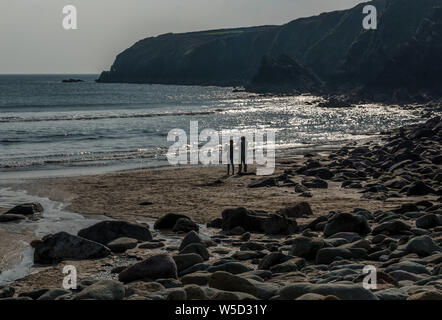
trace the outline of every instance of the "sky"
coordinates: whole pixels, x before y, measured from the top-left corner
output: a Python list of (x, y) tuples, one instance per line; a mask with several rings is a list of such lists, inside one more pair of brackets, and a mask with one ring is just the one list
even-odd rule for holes
[[(283, 24), (300, 17), (312, 16), (328, 11), (346, 9), (366, 0), (0, 0), (0, 74), (53, 74), (57, 73), (72, 74), (96, 74), (109, 69), (118, 53), (144, 38), (171, 32), (177, 33), (212, 29), (277, 24)], [(78, 30), (65, 30), (62, 23), (64, 16), (62, 11), (65, 5), (75, 5), (78, 16)]]

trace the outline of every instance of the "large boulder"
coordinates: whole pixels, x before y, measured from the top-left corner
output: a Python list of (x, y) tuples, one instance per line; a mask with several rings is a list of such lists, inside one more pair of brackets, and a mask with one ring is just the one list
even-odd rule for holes
[(167, 254), (160, 254), (151, 257), (145, 260), (128, 267), (119, 274), (118, 278), (120, 282), (126, 283), (147, 278), (148, 279), (156, 280), (159, 279), (172, 278), (177, 279), (177, 267), (173, 259)]
[(419, 217), (416, 221), (416, 226), (419, 228), (428, 229), (439, 226), (440, 225), (440, 221), (439, 217), (435, 214), (426, 214), (426, 215)]
[(63, 232), (62, 232), (44, 237), (40, 243), (36, 246), (34, 254), (34, 262), (36, 263), (47, 264), (56, 263), (66, 259), (79, 260), (102, 258), (107, 256), (110, 254), (110, 250), (106, 247), (99, 243)]
[(152, 236), (150, 230), (146, 227), (142, 225), (127, 222), (123, 221), (102, 221), (87, 228), (83, 229), (78, 232), (78, 236), (100, 243), (105, 245), (114, 240), (120, 238), (124, 237), (131, 238), (143, 241), (148, 241), (152, 240)]
[(347, 213), (339, 213), (334, 215), (330, 218), (325, 226), (324, 232), (324, 236), (328, 237), (339, 232), (355, 232), (364, 235), (370, 233), (371, 229), (367, 220), (364, 216), (355, 214)]
[(272, 235), (279, 234), (283, 234), (287, 235), (295, 233), (298, 229), (296, 219), (288, 218), (282, 215), (276, 214), (271, 214), (263, 220), (263, 227), (264, 233)]
[(441, 251), (441, 249), (434, 241), (431, 237), (427, 236), (420, 236), (418, 237), (413, 238), (406, 244), (405, 249), (408, 252), (417, 254), (421, 256), (428, 256)]
[(227, 209), (222, 212), (222, 229), (225, 231), (229, 231), (233, 229), (238, 226), (241, 226), (244, 230), (254, 232), (264, 232), (263, 225), (263, 221), (264, 217), (261, 215), (256, 215), (255, 213), (244, 208), (236, 208), (234, 209)]
[(272, 214), (258, 213), (242, 208), (238, 208), (234, 209), (227, 209), (222, 212), (222, 216), (223, 220), (222, 227), (224, 231), (230, 231), (237, 227), (242, 227), (245, 231), (254, 232), (262, 232), (268, 234), (290, 234), (297, 231), (297, 224), (295, 220), (279, 214)]
[(30, 215), (31, 215), (45, 211), (40, 203), (26, 203), (24, 204), (18, 205), (5, 213), (9, 214)]
[(159, 230), (164, 229), (173, 229), (179, 219), (186, 219), (190, 220), (190, 218), (184, 215), (180, 214), (179, 214), (170, 213), (163, 216), (156, 221), (154, 225), (154, 228)]

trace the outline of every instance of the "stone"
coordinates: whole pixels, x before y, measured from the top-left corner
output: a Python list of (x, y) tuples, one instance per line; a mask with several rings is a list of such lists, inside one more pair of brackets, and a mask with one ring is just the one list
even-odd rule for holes
[(59, 297), (67, 294), (71, 294), (71, 291), (63, 289), (50, 289), (38, 298), (37, 300), (54, 300)]
[(154, 280), (164, 278), (172, 278), (177, 279), (177, 267), (173, 259), (167, 254), (160, 254), (151, 257), (143, 261), (130, 266), (121, 272), (118, 277), (119, 281), (126, 283), (147, 278)]
[(435, 190), (423, 182), (421, 181), (419, 181), (414, 183), (408, 188), (407, 195), (408, 196), (424, 196), (430, 194), (434, 194), (435, 192)]
[(258, 181), (250, 183), (248, 186), (250, 188), (256, 188), (269, 187), (273, 187), (278, 185), (278, 183), (276, 179), (274, 178), (263, 178)]
[(390, 288), (382, 290), (381, 290), (374, 293), (376, 297), (380, 300), (392, 300), (390, 301), (399, 300), (405, 300), (407, 299), (409, 295), (407, 294), (402, 290), (398, 288)]
[(15, 293), (15, 289), (14, 288), (9, 286), (4, 286), (6, 287), (0, 287), (0, 299), (8, 298), (13, 297)]
[(319, 294), (313, 293), (306, 293), (299, 297), (294, 300), (325, 300), (325, 296)]
[(407, 300), (442, 300), (442, 293), (441, 291), (429, 290), (430, 291), (426, 291), (415, 294), (407, 298)]
[(294, 258), (280, 264), (274, 265), (270, 267), (270, 271), (273, 273), (285, 273), (297, 271), (301, 270), (305, 265), (305, 260), (302, 258)]
[(183, 239), (180, 245), (179, 250), (179, 251), (183, 250), (186, 246), (193, 243), (197, 243), (204, 244), (204, 242), (200, 237), (195, 231), (190, 231)]
[(341, 248), (322, 248), (317, 252), (316, 263), (319, 264), (329, 264), (336, 260), (337, 256), (345, 259), (360, 259), (366, 257), (366, 250), (358, 248), (347, 249)]
[(328, 168), (322, 167), (321, 168), (317, 168), (309, 169), (303, 172), (304, 175), (309, 176), (313, 176), (326, 180), (330, 180), (334, 175)]
[(212, 300), (230, 301), (241, 300), (239, 301), (244, 300), (248, 301), (253, 300), (258, 300), (257, 298), (249, 294), (242, 292), (235, 292), (223, 291), (219, 291), (209, 298)]
[(378, 300), (378, 298), (370, 291), (366, 289), (361, 286), (354, 284), (344, 284), (334, 283), (322, 284), (300, 283), (294, 283), (286, 286), (280, 290), (280, 295), (283, 300), (292, 300), (302, 296), (308, 293), (312, 293), (321, 295), (325, 296), (332, 295), (342, 300)]
[(210, 257), (210, 255), (205, 245), (200, 243), (192, 243), (188, 245), (181, 250), (180, 249), (180, 254), (187, 254), (192, 253), (197, 254), (201, 256), (203, 260), (208, 260)]
[(404, 214), (410, 212), (418, 212), (419, 210), (419, 209), (416, 204), (410, 203), (404, 203), (406, 204), (402, 204), (398, 209), (396, 209), (392, 211), (398, 214)]
[(252, 232), (264, 232), (263, 225), (263, 216), (259, 216), (248, 210), (244, 208), (238, 208), (234, 209), (227, 209), (222, 212), (222, 220), (223, 218), (222, 227), (223, 231), (229, 231), (238, 226), (242, 227), (244, 230)]
[(385, 267), (385, 272), (388, 273), (399, 270), (408, 272), (414, 274), (424, 274), (431, 275), (431, 272), (424, 266), (418, 263), (417, 263), (410, 261), (403, 261), (391, 265), (386, 268)]
[(2, 214), (4, 215), (0, 215), (0, 223), (12, 222), (17, 221), (24, 220), (25, 218), (25, 216), (17, 214)]
[(258, 266), (258, 269), (263, 270), (270, 270), (271, 267), (275, 265), (283, 263), (291, 259), (291, 257), (284, 254), (280, 252), (272, 252), (263, 258), (260, 262)]
[(303, 180), (302, 181), (302, 185), (308, 188), (315, 189), (327, 189), (328, 187), (328, 183), (325, 181), (319, 178), (307, 178)]
[(156, 249), (161, 248), (165, 246), (165, 244), (161, 242), (145, 242), (138, 245), (139, 250), (140, 249)]
[(50, 290), (45, 288), (43, 289), (38, 289), (33, 291), (27, 292), (23, 292), (19, 294), (19, 297), (29, 297), (33, 300), (37, 300), (38, 298)]
[(263, 222), (263, 229), (265, 234), (274, 235), (282, 234), (287, 235), (295, 233), (298, 229), (297, 224), (295, 219), (285, 217), (285, 216), (277, 214), (270, 214)]
[(184, 288), (185, 292), (186, 290), (187, 299), (190, 300), (208, 300), (208, 298), (205, 292), (200, 286), (193, 284), (189, 285), (186, 285)]
[(436, 252), (440, 252), (441, 248), (437, 245), (431, 237), (424, 235), (425, 236), (421, 236), (413, 238), (407, 243), (405, 249), (406, 251), (411, 253), (415, 253), (421, 256), (427, 256), (431, 255)]
[(416, 226), (419, 228), (428, 229), (436, 227), (440, 225), (440, 221), (437, 215), (435, 214), (426, 214), (426, 215), (419, 217), (416, 221)]
[(151, 241), (152, 237), (151, 233), (149, 229), (142, 225), (127, 222), (123, 221), (102, 221), (87, 228), (83, 229), (78, 232), (78, 236), (93, 241), (106, 245), (110, 242), (116, 239), (123, 237), (131, 238), (136, 239), (142, 241)]
[(178, 272), (180, 272), (192, 266), (203, 262), (203, 258), (198, 254), (192, 253), (188, 253), (190, 254), (181, 254), (173, 256), (173, 258), (177, 267)]
[(39, 203), (27, 203), (19, 205), (15, 207), (6, 212), (8, 214), (27, 215), (32, 215), (34, 214), (43, 212), (44, 210), (41, 204)]
[(121, 282), (113, 280), (101, 280), (89, 286), (73, 296), (73, 300), (122, 300), (125, 296), (125, 287)]
[(160, 218), (155, 222), (154, 227), (156, 229), (172, 229), (176, 224), (178, 220), (182, 218), (186, 219), (191, 220), (190, 218), (184, 215), (180, 214), (179, 214), (170, 213), (165, 215)]
[(130, 296), (135, 294), (140, 295), (142, 295), (163, 291), (166, 289), (163, 285), (157, 282), (156, 282), (135, 281), (130, 283), (125, 286), (126, 294), (126, 296)]
[(234, 259), (242, 261), (246, 260), (257, 259), (261, 258), (266, 255), (265, 254), (259, 251), (236, 251), (232, 256)]
[(393, 235), (401, 234), (410, 230), (411, 226), (401, 220), (391, 220), (393, 221), (389, 221), (382, 223), (373, 229), (372, 233), (373, 235), (377, 235), (383, 233), (387, 233)]
[(204, 263), (199, 263), (197, 264), (192, 266), (182, 271), (181, 271), (179, 275), (182, 276), (192, 273), (204, 271), (206, 271), (211, 265)]
[(42, 239), (43, 241), (35, 248), (34, 255), (34, 263), (47, 264), (57, 263), (63, 260), (71, 259), (78, 260), (104, 258), (110, 254), (110, 250), (106, 247), (99, 243), (88, 240), (77, 236), (71, 235), (65, 232), (61, 232), (56, 234), (46, 236)]
[(255, 296), (257, 295), (257, 288), (247, 279), (222, 271), (218, 271), (213, 273), (208, 283), (210, 287), (225, 291), (242, 292)]
[(364, 216), (347, 213), (339, 213), (334, 215), (330, 218), (325, 226), (324, 232), (324, 236), (327, 237), (340, 232), (353, 232), (364, 235), (370, 233), (371, 229), (366, 218)]
[(167, 294), (166, 300), (173, 301), (182, 301), (187, 300), (187, 292), (182, 288), (170, 288), (172, 289), (167, 289), (165, 293)]
[(181, 281), (184, 285), (189, 284), (193, 284), (201, 286), (203, 286), (207, 285), (211, 276), (211, 274), (209, 273), (205, 273), (195, 272), (197, 273), (193, 273), (185, 275), (181, 278)]
[(207, 227), (210, 228), (221, 229), (222, 227), (222, 220), (223, 222), (222, 218), (216, 218), (211, 221), (207, 223)]
[(222, 271), (228, 272), (232, 274), (239, 274), (247, 272), (253, 270), (253, 268), (251, 268), (241, 263), (235, 262), (229, 262), (214, 266), (213, 266), (207, 269), (207, 271), (213, 273), (213, 272)]
[(281, 210), (280, 213), (288, 217), (293, 218), (299, 218), (305, 216), (309, 216), (313, 215), (313, 213), (309, 203), (307, 202), (301, 202), (293, 206), (291, 206)]
[(232, 229), (227, 233), (230, 235), (241, 235), (245, 233), (246, 231), (240, 226), (238, 226)]
[(114, 240), (108, 243), (107, 246), (113, 252), (118, 253), (122, 253), (128, 250), (136, 247), (138, 243), (138, 240), (132, 238), (122, 237)]
[(315, 258), (317, 254), (318, 250), (326, 246), (325, 242), (321, 239), (317, 238), (310, 238), (303, 236), (298, 236), (293, 239), (292, 246), (290, 250), (290, 255), (301, 257), (310, 260)]
[(181, 218), (177, 220), (173, 228), (172, 229), (173, 232), (187, 232), (185, 233), (192, 231), (192, 230), (198, 232), (199, 230), (199, 226), (194, 222), (189, 219), (183, 218)]

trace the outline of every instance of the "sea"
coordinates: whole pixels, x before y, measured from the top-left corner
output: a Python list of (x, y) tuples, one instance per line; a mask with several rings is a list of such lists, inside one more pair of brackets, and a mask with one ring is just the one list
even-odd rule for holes
[[(252, 94), (227, 87), (216, 87), (134, 84), (112, 84), (96, 83), (97, 75), (0, 75), (0, 179), (60, 175), (70, 175), (93, 174), (120, 170), (168, 165), (166, 154), (168, 149), (173, 143), (166, 138), (172, 129), (190, 130), (190, 121), (197, 121), (199, 130), (210, 129), (220, 131), (238, 130), (242, 132), (255, 132), (268, 129), (274, 130), (277, 150), (298, 150), (303, 151), (316, 148), (329, 148), (360, 139), (368, 139), (380, 133), (404, 125), (421, 121), (421, 112), (413, 109), (373, 104), (359, 105), (352, 107), (334, 108), (320, 107), (321, 98), (309, 95), (276, 97)], [(69, 78), (80, 79), (85, 82), (65, 83), (61, 81)]]

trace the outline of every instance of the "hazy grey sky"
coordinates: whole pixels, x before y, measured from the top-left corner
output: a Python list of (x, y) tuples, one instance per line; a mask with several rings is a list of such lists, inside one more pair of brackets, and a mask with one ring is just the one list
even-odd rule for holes
[[(269, 24), (283, 24), (296, 18), (314, 15), (327, 11), (349, 8), (365, 0), (0, 0), (0, 73), (98, 73), (109, 68), (117, 54), (139, 40), (149, 36), (154, 36), (169, 32), (182, 32), (231, 27), (240, 27)], [(70, 4), (75, 5), (78, 11), (78, 30), (64, 30), (62, 26), (63, 15), (62, 10), (64, 6)]]

